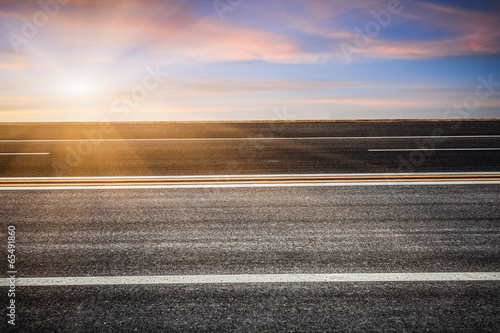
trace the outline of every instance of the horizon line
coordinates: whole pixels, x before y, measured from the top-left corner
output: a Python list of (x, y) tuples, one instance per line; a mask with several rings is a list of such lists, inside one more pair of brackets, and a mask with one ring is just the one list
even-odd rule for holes
[(216, 124), (233, 123), (338, 123), (347, 122), (351, 123), (356, 122), (427, 122), (455, 122), (459, 121), (466, 122), (479, 122), (500, 121), (500, 118), (450, 118), (442, 119), (432, 118), (424, 119), (426, 118), (418, 119), (414, 118), (408, 119), (319, 119), (278, 120), (197, 120), (153, 121), (149, 120), (141, 121), (67, 121), (29, 122), (24, 121), (0, 122), (0, 126), (7, 125), (78, 125), (100, 123), (127, 124), (185, 124), (208, 123)]

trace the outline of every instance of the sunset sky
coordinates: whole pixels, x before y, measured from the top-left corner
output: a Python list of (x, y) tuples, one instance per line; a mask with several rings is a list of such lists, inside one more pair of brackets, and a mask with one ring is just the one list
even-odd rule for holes
[(500, 2), (496, 0), (468, 1), (436, 0), (431, 1), (327, 0), (139, 0), (125, 1), (59, 0), (23, 1), (0, 0), (0, 122), (21, 121), (61, 121), (216, 120), (284, 119), (345, 119), (485, 117), (500, 117)]

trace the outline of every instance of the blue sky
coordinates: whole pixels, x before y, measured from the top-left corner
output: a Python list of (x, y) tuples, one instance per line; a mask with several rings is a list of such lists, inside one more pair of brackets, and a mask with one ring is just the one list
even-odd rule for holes
[[(0, 121), (75, 121), (200, 120), (437, 118), (450, 117), (487, 118), (500, 116), (500, 5), (498, 1), (322, 0), (222, 0), (218, 1), (172, 0), (140, 0), (122, 1), (60, 0), (24, 1), (0, 0)], [(452, 107), (463, 108), (464, 112), (449, 112)], [(476, 96), (476, 89), (486, 92)]]

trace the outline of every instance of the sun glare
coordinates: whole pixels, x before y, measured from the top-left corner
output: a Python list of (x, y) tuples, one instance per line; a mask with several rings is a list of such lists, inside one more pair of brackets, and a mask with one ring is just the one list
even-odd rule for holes
[(95, 87), (89, 82), (71, 82), (63, 87), (65, 93), (69, 95), (81, 96), (86, 95), (93, 94), (91, 93), (95, 92)]

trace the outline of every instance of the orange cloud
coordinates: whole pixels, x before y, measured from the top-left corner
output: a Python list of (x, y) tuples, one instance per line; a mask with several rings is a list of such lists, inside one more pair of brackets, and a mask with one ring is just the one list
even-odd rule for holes
[(24, 62), (19, 61), (13, 62), (1, 62), (0, 60), (0, 69), (11, 70), (16, 70), (25, 69), (27, 66), (28, 65)]

